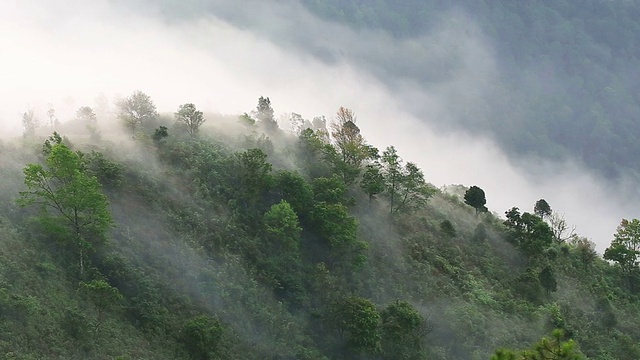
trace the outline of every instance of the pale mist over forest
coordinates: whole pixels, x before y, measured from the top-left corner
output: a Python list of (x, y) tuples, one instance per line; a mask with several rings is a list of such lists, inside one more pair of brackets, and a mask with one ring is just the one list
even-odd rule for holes
[[(395, 145), (405, 160), (416, 162), (424, 171), (426, 180), (437, 186), (453, 184), (478, 185), (486, 191), (488, 209), (501, 215), (513, 205), (530, 212), (536, 200), (544, 197), (555, 211), (566, 214), (568, 223), (577, 225), (577, 232), (594, 240), (600, 252), (609, 244), (620, 219), (639, 217), (637, 186), (624, 174), (608, 181), (569, 156), (551, 161), (531, 154), (511, 154), (495, 143), (490, 133), (478, 131), (474, 122), (479, 113), (460, 114), (460, 108), (481, 109), (493, 107), (502, 79), (493, 39), (477, 25), (472, 13), (454, 9), (420, 36), (400, 39), (382, 30), (355, 29), (314, 15), (296, 1), (85, 1), (28, 0), (0, 3), (0, 45), (2, 60), (0, 71), (0, 120), (3, 138), (21, 136), (21, 114), (31, 107), (44, 126), (48, 104), (53, 104), (61, 121), (69, 120), (80, 106), (94, 106), (100, 95), (110, 103), (139, 89), (150, 95), (160, 112), (173, 113), (179, 104), (194, 102), (202, 111), (236, 115), (252, 110), (258, 96), (269, 96), (277, 115), (294, 112), (310, 119), (321, 114), (330, 118), (341, 105), (354, 109), (364, 136), (377, 148)], [(453, 126), (462, 117), (468, 119), (465, 126)], [(416, 73), (415, 77), (399, 75)]]

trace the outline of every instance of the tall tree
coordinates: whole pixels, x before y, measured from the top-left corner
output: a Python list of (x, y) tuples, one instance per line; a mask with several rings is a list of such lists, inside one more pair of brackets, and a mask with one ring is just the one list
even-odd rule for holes
[(485, 205), (486, 201), (485, 192), (479, 187), (474, 185), (469, 188), (465, 193), (464, 198), (466, 204), (472, 206), (475, 210), (476, 214), (483, 212), (487, 212), (488, 210)]
[(94, 324), (94, 329), (95, 333), (98, 333), (100, 327), (104, 324), (105, 320), (106, 311), (123, 299), (122, 294), (114, 287), (104, 280), (93, 280), (89, 282), (80, 282), (80, 289), (85, 296), (89, 298), (91, 302), (93, 302), (96, 312), (96, 318)]
[(176, 122), (182, 124), (186, 127), (188, 133), (192, 136), (196, 135), (198, 132), (200, 127), (206, 120), (203, 115), (203, 112), (197, 110), (195, 105), (191, 103), (180, 105), (178, 110), (174, 115)]
[(380, 352), (380, 343), (381, 337), (379, 329), (380, 315), (375, 306), (372, 302), (364, 298), (358, 297), (347, 297), (335, 301), (330, 305), (329, 314), (329, 321), (333, 326), (335, 330), (345, 338), (348, 349), (355, 354), (374, 354)]
[(540, 199), (535, 203), (534, 208), (534, 213), (538, 216), (543, 219), (546, 217), (550, 216), (552, 214), (552, 210), (550, 206), (547, 201), (543, 199)]
[(58, 121), (55, 115), (55, 110), (53, 106), (53, 104), (47, 104), (48, 108), (47, 111), (47, 115), (49, 119), (49, 124), (51, 128), (55, 127)]
[(390, 213), (394, 212), (403, 176), (402, 169), (402, 160), (398, 154), (394, 146), (389, 146), (384, 151), (381, 158), (382, 168), (385, 179), (386, 190), (390, 201)]
[(385, 189), (385, 180), (381, 170), (380, 164), (376, 163), (374, 164), (368, 164), (365, 169), (365, 171), (362, 176), (361, 183), (361, 187), (366, 194), (368, 195), (369, 199), (369, 203), (371, 203), (372, 199), (378, 194), (382, 193)]
[(617, 262), (625, 274), (630, 275), (637, 267), (639, 263), (638, 257), (640, 254), (640, 220), (636, 219), (629, 220), (625, 219), (622, 219), (610, 247), (604, 250), (604, 259)]
[(22, 118), (22, 125), (24, 130), (23, 135), (26, 137), (31, 137), (35, 135), (35, 130), (39, 125), (39, 121), (35, 114), (33, 109), (29, 108), (26, 112), (23, 113)]
[(69, 244), (78, 254), (80, 274), (83, 273), (86, 254), (94, 245), (104, 240), (108, 229), (114, 223), (108, 209), (107, 199), (101, 192), (101, 188), (97, 179), (87, 173), (82, 153), (72, 151), (62, 142), (62, 138), (55, 132), (44, 144), (43, 151), (46, 156), (45, 165), (37, 164), (29, 164), (24, 168), (26, 191), (20, 192), (19, 204), (25, 206), (34, 204), (40, 206), (42, 212), (39, 219), (51, 233), (62, 234), (61, 238), (71, 240)]
[(76, 118), (83, 123), (90, 134), (91, 138), (95, 140), (99, 138), (99, 133), (98, 129), (97, 116), (92, 108), (88, 106), (80, 107), (76, 113)]
[(295, 304), (301, 304), (304, 291), (302, 283), (302, 262), (300, 250), (300, 244), (302, 228), (299, 223), (298, 216), (289, 203), (284, 200), (274, 205), (263, 215), (264, 233), (264, 241), (260, 247), (264, 255), (260, 265), (267, 275), (274, 279), (277, 294)]
[(224, 333), (224, 329), (222, 325), (218, 320), (205, 315), (201, 315), (191, 320), (184, 325), (180, 339), (185, 349), (189, 354), (191, 359), (198, 360), (208, 360), (219, 359), (221, 344)]
[(539, 217), (533, 214), (527, 212), (520, 214), (519, 208), (515, 207), (506, 212), (507, 220), (503, 222), (508, 229), (509, 240), (519, 247), (529, 258), (542, 255), (545, 250), (550, 246), (553, 241), (553, 232), (549, 226)]
[(390, 146), (385, 149), (380, 159), (381, 171), (384, 178), (386, 193), (390, 201), (390, 213), (392, 214), (401, 210), (419, 206), (427, 201), (429, 197), (433, 195), (434, 189), (426, 183), (422, 171), (418, 168), (416, 164), (409, 162), (404, 166), (402, 165), (403, 161), (398, 154), (394, 146)]
[(257, 106), (254, 112), (254, 117), (258, 120), (258, 124), (263, 127), (264, 131), (272, 132), (278, 129), (278, 125), (276, 119), (275, 121), (274, 112), (269, 97), (265, 97), (261, 96), (258, 100)]
[(548, 265), (542, 269), (542, 270), (539, 274), (539, 279), (540, 283), (547, 293), (548, 294), (557, 290), (557, 281), (553, 269)]
[(422, 344), (424, 340), (424, 336), (431, 330), (425, 319), (411, 304), (406, 301), (395, 301), (386, 307), (381, 313), (381, 327), (383, 359), (423, 359), (422, 348)]
[(126, 127), (130, 129), (134, 136), (140, 126), (150, 125), (157, 119), (158, 115), (155, 105), (149, 96), (141, 91), (137, 90), (130, 96), (117, 102), (118, 111), (118, 117)]

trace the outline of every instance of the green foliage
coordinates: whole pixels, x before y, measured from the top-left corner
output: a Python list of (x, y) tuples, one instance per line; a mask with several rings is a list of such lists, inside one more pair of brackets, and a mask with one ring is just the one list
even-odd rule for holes
[(405, 301), (398, 300), (388, 305), (381, 313), (381, 325), (382, 347), (383, 357), (386, 359), (424, 359), (425, 357), (421, 347), (425, 336), (428, 330), (426, 320), (416, 310), (412, 305)]
[(391, 146), (386, 148), (381, 157), (382, 173), (385, 180), (386, 193), (390, 201), (389, 208), (391, 214), (403, 210), (416, 209), (425, 204), (429, 197), (433, 196), (434, 190), (426, 183), (422, 172), (414, 163), (408, 162), (403, 168), (402, 163), (403, 161), (397, 153), (395, 147)]
[(297, 305), (301, 304), (304, 296), (304, 290), (302, 284), (302, 262), (300, 250), (300, 238), (302, 229), (299, 223), (297, 215), (289, 203), (284, 200), (272, 206), (269, 211), (264, 214), (263, 218), (265, 237), (264, 242), (260, 248), (265, 257), (261, 265), (267, 275), (273, 278), (277, 294)]
[(548, 294), (557, 290), (557, 283), (553, 269), (549, 266), (545, 266), (539, 274), (539, 280), (541, 284)]
[(160, 126), (154, 130), (154, 134), (152, 135), (152, 139), (157, 143), (161, 141), (169, 136), (168, 129), (166, 126)]
[(307, 217), (313, 206), (314, 198), (314, 191), (308, 182), (298, 173), (286, 171), (278, 171), (274, 176), (274, 183), (273, 187), (279, 199), (286, 200), (300, 217), (302, 222)]
[[(367, 164), (379, 168), (386, 190), (380, 193), (345, 184), (343, 173), (331, 163), (340, 152), (329, 141), (321, 117), (295, 140), (273, 135), (272, 148), (229, 151), (243, 140), (225, 138), (220, 131), (213, 137), (164, 137), (153, 145), (136, 143), (145, 158), (135, 159), (131, 150), (122, 155), (118, 149), (85, 154), (72, 151), (57, 133), (44, 144), (45, 159), (54, 154), (93, 182), (107, 187), (115, 228), (107, 236), (92, 238), (92, 251), (86, 254), (85, 275), (79, 280), (68, 268), (78, 250), (63, 215), (45, 203), (48, 214), (38, 216), (40, 228), (23, 221), (33, 210), (4, 204), (0, 209), (0, 353), (20, 358), (85, 359), (119, 358), (300, 359), (487, 359), (497, 347), (520, 349), (536, 344), (525, 351), (502, 351), (499, 358), (522, 360), (574, 355), (578, 341), (585, 356), (596, 359), (636, 359), (640, 353), (636, 288), (625, 285), (639, 280), (635, 268), (628, 274), (599, 257), (592, 243), (578, 235), (565, 241), (552, 241), (541, 217), (511, 208), (504, 221), (493, 214), (483, 214), (481, 223), (456, 196), (430, 192), (430, 201), (413, 201), (411, 190), (422, 187), (432, 192), (418, 166), (403, 163), (394, 148), (386, 149), (387, 160)], [(0, 145), (0, 196), (8, 200), (20, 190), (22, 175), (12, 155), (21, 148), (4, 143)], [(389, 183), (393, 160), (398, 166), (392, 220), (388, 217)], [(550, 326), (562, 328), (566, 336), (535, 343)], [(633, 241), (633, 220), (629, 222), (615, 239)], [(20, 203), (38, 203), (44, 199), (26, 196)], [(432, 316), (428, 324), (418, 310), (428, 309)], [(35, 163), (27, 148), (19, 159)], [(367, 204), (367, 197), (373, 194), (385, 201)], [(92, 149), (112, 147), (97, 140)], [(46, 162), (41, 172), (54, 172)], [(359, 186), (366, 183), (367, 165)], [(51, 180), (57, 190), (63, 183)], [(87, 237), (99, 234), (87, 229)]]
[(104, 188), (111, 189), (118, 189), (121, 185), (123, 180), (124, 168), (121, 164), (106, 158), (103, 153), (92, 150), (92, 151), (84, 156), (84, 159), (86, 163), (86, 170), (88, 175), (97, 178), (100, 183)]
[(180, 105), (178, 111), (174, 115), (175, 121), (185, 127), (190, 136), (195, 136), (198, 132), (201, 126), (206, 120), (202, 112), (197, 110), (194, 104), (190, 103)]
[(94, 330), (96, 334), (105, 321), (105, 312), (111, 307), (115, 306), (118, 302), (122, 301), (123, 297), (117, 289), (104, 280), (93, 280), (89, 282), (80, 282), (80, 291), (95, 305), (96, 314), (94, 324)]
[(198, 360), (207, 360), (218, 359), (221, 353), (220, 344), (224, 331), (224, 329), (218, 320), (205, 315), (201, 315), (191, 320), (185, 324), (180, 337), (182, 343), (185, 349), (188, 353), (191, 359)]
[(335, 301), (331, 304), (329, 309), (328, 320), (335, 330), (339, 332), (344, 338), (346, 342), (347, 349), (354, 354), (375, 354), (380, 352), (381, 348), (380, 340), (381, 336), (379, 328), (380, 316), (374, 304), (366, 299), (358, 297), (347, 297)]
[(349, 185), (357, 179), (361, 171), (362, 165), (364, 161), (377, 157), (378, 150), (366, 144), (364, 137), (360, 134), (360, 130), (356, 123), (356, 115), (352, 110), (344, 107), (340, 107), (335, 116), (335, 120), (331, 125), (331, 134), (335, 147), (335, 156), (333, 156), (334, 167), (334, 171), (341, 175), (344, 182)]
[(457, 233), (452, 223), (448, 220), (445, 220), (440, 223), (440, 229), (446, 236), (451, 237), (455, 237)]
[(572, 340), (565, 340), (563, 330), (555, 329), (550, 338), (546, 337), (534, 345), (531, 350), (525, 350), (521, 352), (515, 352), (508, 350), (499, 350), (492, 356), (491, 360), (585, 360), (586, 358), (578, 349), (576, 342)]
[(607, 248), (604, 253), (604, 258), (607, 260), (615, 261), (628, 276), (638, 265), (638, 255), (640, 255), (640, 220), (636, 219), (629, 220), (623, 219), (618, 227), (615, 235), (610, 247)]
[(554, 234), (548, 225), (540, 217), (526, 212), (521, 215), (518, 208), (514, 207), (506, 212), (506, 219), (504, 223), (509, 230), (508, 236), (510, 240), (520, 248), (529, 258), (541, 256), (546, 249), (552, 244)]
[(100, 191), (100, 184), (96, 178), (88, 174), (83, 154), (79, 152), (73, 152), (63, 143), (61, 137), (56, 133), (45, 142), (44, 151), (46, 156), (44, 168), (41, 164), (28, 164), (23, 171), (25, 175), (25, 184), (29, 190), (20, 192), (19, 204), (23, 206), (39, 205), (42, 214), (37, 219), (45, 226), (46, 230), (60, 235), (60, 239), (77, 251), (79, 258), (80, 273), (83, 273), (86, 251), (105, 240), (106, 232), (113, 224), (106, 197)]
[(325, 202), (331, 204), (344, 204), (346, 201), (345, 197), (347, 190), (347, 186), (341, 178), (337, 176), (334, 176), (330, 178), (325, 178), (323, 177), (314, 179), (312, 183), (313, 188), (314, 200), (317, 202)]
[(381, 172), (379, 164), (368, 164), (365, 168), (360, 184), (363, 191), (367, 194), (369, 198), (369, 203), (377, 195), (381, 193), (385, 190), (385, 182), (383, 174)]

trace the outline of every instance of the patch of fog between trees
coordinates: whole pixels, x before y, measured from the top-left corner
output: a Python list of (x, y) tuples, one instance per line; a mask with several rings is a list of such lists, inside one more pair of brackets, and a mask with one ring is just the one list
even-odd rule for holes
[[(601, 251), (608, 245), (620, 219), (640, 216), (632, 204), (638, 197), (636, 186), (624, 180), (612, 184), (594, 176), (574, 162), (552, 163), (533, 158), (520, 158), (512, 161), (489, 140), (467, 133), (437, 133), (429, 124), (448, 123), (461, 102), (483, 102), (486, 90), (498, 79), (491, 47), (470, 20), (455, 14), (422, 38), (399, 41), (384, 33), (368, 31), (353, 31), (334, 23), (318, 20), (293, 3), (256, 5), (253, 17), (234, 12), (238, 4), (216, 0), (207, 6), (219, 16), (205, 15), (166, 20), (162, 6), (190, 6), (197, 11), (199, 2), (180, 4), (171, 1), (156, 6), (142, 1), (135, 7), (118, 2), (97, 1), (90, 4), (76, 1), (62, 8), (57, 1), (23, 1), (16, 9), (6, 4), (0, 5), (0, 45), (5, 51), (0, 75), (4, 85), (0, 90), (0, 118), (5, 134), (19, 135), (21, 113), (32, 107), (41, 121), (45, 121), (47, 104), (53, 104), (60, 120), (69, 120), (80, 106), (94, 104), (97, 94), (104, 93), (110, 102), (140, 89), (151, 96), (161, 112), (173, 113), (181, 103), (192, 102), (205, 111), (236, 115), (253, 109), (259, 95), (269, 96), (277, 113), (296, 112), (309, 119), (319, 115), (331, 117), (340, 106), (350, 107), (358, 116), (358, 124), (368, 141), (381, 149), (394, 144), (405, 161), (413, 161), (423, 168), (427, 180), (438, 186), (448, 184), (478, 185), (486, 191), (489, 209), (501, 215), (513, 205), (530, 212), (536, 200), (544, 197), (555, 211), (566, 214), (567, 222), (577, 225), (577, 232), (592, 239)], [(403, 77), (392, 84), (379, 80), (380, 69), (373, 69), (371, 63), (357, 60), (369, 56), (415, 68), (423, 63), (426, 70), (445, 64), (448, 72), (434, 86), (424, 87)], [(302, 50), (296, 43), (316, 43), (317, 53)], [(256, 19), (254, 27), (244, 25), (249, 19)], [(317, 56), (318, 51), (326, 53), (328, 57)], [(416, 107), (423, 112), (415, 116)]]

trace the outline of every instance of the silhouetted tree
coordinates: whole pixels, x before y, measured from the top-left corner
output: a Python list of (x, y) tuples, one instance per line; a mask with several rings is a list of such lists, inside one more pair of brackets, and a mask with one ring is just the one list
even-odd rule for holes
[(479, 187), (474, 185), (469, 188), (465, 193), (464, 198), (466, 204), (472, 206), (475, 210), (477, 215), (480, 212), (487, 212), (488, 210), (485, 205), (486, 201), (485, 192)]
[(552, 214), (552, 210), (550, 206), (545, 199), (540, 199), (535, 203), (534, 210), (534, 214), (535, 214), (541, 218), (545, 219), (544, 218), (551, 215)]

